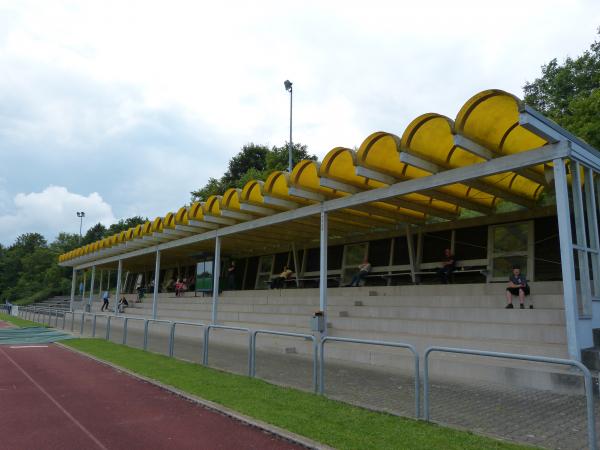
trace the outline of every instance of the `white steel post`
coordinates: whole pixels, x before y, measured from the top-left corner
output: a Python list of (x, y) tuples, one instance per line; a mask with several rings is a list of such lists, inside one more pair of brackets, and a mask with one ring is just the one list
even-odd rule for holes
[(115, 315), (118, 315), (118, 305), (120, 298), (121, 283), (122, 269), (122, 259), (118, 259), (118, 264), (117, 279), (116, 286), (115, 301), (115, 305), (114, 309)]
[(415, 252), (412, 232), (410, 224), (406, 224), (406, 232), (407, 246), (409, 259), (411, 278), (413, 284), (417, 283), (416, 275)]
[(555, 159), (553, 162), (558, 224), (559, 228), (559, 236), (564, 299), (566, 329), (568, 350), (570, 359), (581, 360), (577, 336), (577, 295), (574, 264), (572, 234), (570, 218), (570, 211), (567, 180), (565, 166), (565, 161), (561, 159)]
[(87, 271), (85, 270), (83, 270), (83, 288), (81, 293), (81, 297), (82, 305), (85, 298), (86, 287), (87, 279)]
[(573, 202), (573, 209), (575, 222), (577, 246), (578, 246), (577, 252), (579, 264), (580, 286), (581, 296), (582, 314), (586, 316), (592, 316), (591, 286), (590, 281), (588, 253), (587, 249), (588, 247), (585, 224), (583, 202), (583, 198), (581, 186), (581, 165), (577, 162), (572, 160), (571, 167)]
[(220, 270), (221, 238), (217, 235), (215, 239), (215, 250), (213, 272), (213, 284), (212, 319), (212, 323), (215, 324), (217, 323), (217, 316), (218, 300), (219, 292)]
[(160, 265), (161, 261), (161, 253), (159, 249), (156, 252), (155, 262), (154, 285), (153, 294), (152, 315), (153, 319), (157, 319), (157, 305), (159, 286)]
[(90, 290), (87, 308), (86, 307), (86, 311), (91, 312), (92, 300), (93, 302), (94, 284), (95, 278), (96, 266), (92, 266), (92, 270), (90, 284)]
[(594, 171), (590, 168), (585, 168), (585, 187), (586, 207), (588, 223), (589, 237), (590, 238), (589, 247), (597, 253), (591, 253), (592, 259), (592, 276), (594, 285), (593, 296), (596, 298), (600, 297), (600, 239), (598, 225), (598, 217), (596, 205), (596, 187), (594, 183)]
[(74, 310), (74, 304), (75, 294), (76, 284), (77, 272), (75, 268), (73, 268), (72, 279), (71, 289), (70, 304), (70, 311), (73, 312)]
[(320, 310), (323, 314), (324, 328), (322, 335), (327, 336), (327, 268), (328, 260), (327, 262), (328, 230), (328, 213), (323, 209), (321, 210), (320, 225), (320, 282), (319, 284)]
[(102, 295), (103, 280), (103, 277), (104, 271), (102, 270), (100, 270), (99, 291), (100, 299)]
[(300, 269), (298, 260), (297, 249), (295, 243), (296, 242), (292, 242), (292, 253), (294, 265), (294, 269), (296, 281), (296, 287), (298, 288), (300, 285), (299, 278), (300, 274), (299, 276)]

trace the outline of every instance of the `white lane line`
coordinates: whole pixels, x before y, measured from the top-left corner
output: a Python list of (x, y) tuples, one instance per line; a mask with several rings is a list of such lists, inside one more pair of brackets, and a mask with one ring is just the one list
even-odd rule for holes
[(24, 369), (15, 361), (0, 347), (0, 352), (18, 369), (22, 372), (24, 376), (28, 379), (52, 402), (56, 405), (58, 409), (62, 412), (78, 427), (102, 450), (108, 450), (91, 432), (74, 417), (70, 413), (50, 394), (29, 375), (25, 369)]
[(32, 348), (46, 348), (49, 346), (47, 345), (23, 345), (19, 346), (10, 346), (9, 348), (13, 349)]

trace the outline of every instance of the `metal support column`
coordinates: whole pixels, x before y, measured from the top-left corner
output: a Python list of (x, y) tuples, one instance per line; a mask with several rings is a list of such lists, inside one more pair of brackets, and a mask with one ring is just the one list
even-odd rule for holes
[(410, 223), (408, 224), (406, 226), (406, 235), (408, 252), (410, 268), (411, 279), (414, 285), (417, 281), (416, 276), (415, 253), (413, 237)]
[(102, 270), (100, 270), (99, 291), (99, 295), (101, 299), (102, 296), (102, 292), (103, 293), (102, 289), (103, 285), (103, 277), (104, 271)]
[(81, 292), (81, 297), (82, 305), (85, 299), (86, 286), (87, 280), (87, 272), (84, 268), (83, 273), (83, 288)]
[(118, 259), (118, 264), (117, 279), (116, 286), (115, 301), (115, 305), (114, 309), (115, 315), (118, 315), (118, 305), (120, 298), (121, 283), (122, 269), (122, 259)]
[(296, 242), (292, 242), (292, 253), (294, 266), (294, 270), (296, 281), (296, 287), (299, 288), (300, 286), (299, 278), (301, 276), (299, 275), (300, 269), (298, 261), (297, 249), (295, 243)]
[(575, 223), (577, 246), (577, 252), (579, 264), (580, 285), (582, 314), (588, 317), (592, 315), (592, 297), (590, 280), (588, 255), (587, 251), (588, 245), (584, 214), (581, 173), (581, 165), (575, 161), (571, 161), (571, 169), (573, 201), (573, 208)]
[(221, 238), (217, 235), (215, 239), (215, 253), (214, 257), (213, 278), (213, 291), (212, 314), (212, 323), (217, 325), (217, 312), (219, 291), (220, 267)]
[(71, 289), (70, 304), (70, 311), (73, 312), (74, 310), (74, 302), (75, 296), (76, 282), (77, 272), (75, 268), (73, 268), (72, 279)]
[(160, 250), (156, 250), (155, 262), (154, 285), (153, 293), (152, 316), (153, 319), (157, 319), (157, 306), (159, 286), (160, 265), (161, 261), (161, 254)]
[(571, 224), (567, 177), (565, 167), (565, 161), (561, 159), (555, 159), (553, 162), (558, 224), (559, 228), (559, 236), (564, 297), (566, 330), (568, 350), (570, 358), (579, 361), (581, 358), (577, 338), (577, 298)]
[(591, 254), (592, 263), (593, 297), (597, 298), (600, 297), (600, 240), (598, 224), (598, 216), (596, 198), (597, 194), (594, 179), (594, 171), (590, 168), (585, 168), (585, 192), (587, 219), (588, 228), (590, 241), (588, 246), (595, 251), (595, 254)]
[(328, 260), (327, 262), (328, 230), (328, 213), (323, 209), (321, 210), (320, 225), (320, 279), (319, 286), (320, 310), (323, 314), (324, 325), (323, 336), (327, 336), (327, 268)]
[(97, 266), (92, 266), (92, 270), (90, 284), (90, 290), (88, 302), (86, 309), (87, 312), (90, 312), (93, 300), (94, 286), (96, 267)]

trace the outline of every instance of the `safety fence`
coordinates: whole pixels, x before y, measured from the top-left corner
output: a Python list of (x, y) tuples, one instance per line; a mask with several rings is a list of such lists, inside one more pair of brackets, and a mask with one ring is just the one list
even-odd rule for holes
[[(421, 377), (420, 368), (420, 356), (414, 346), (409, 343), (326, 336), (320, 338), (310, 334), (295, 333), (275, 330), (255, 329), (241, 327), (147, 318), (146, 317), (118, 315), (65, 310), (34, 306), (19, 308), (19, 316), (35, 322), (50, 324), (53, 320), (56, 327), (62, 317), (62, 328), (69, 326), (73, 332), (77, 317), (80, 321), (79, 332), (83, 334), (87, 317), (92, 321), (91, 335), (95, 338), (98, 319), (106, 320), (105, 340), (111, 340), (111, 322), (117, 319), (122, 320), (122, 343), (127, 345), (129, 324), (135, 321), (143, 323), (143, 349), (148, 351), (148, 342), (152, 324), (162, 324), (168, 327), (167, 337), (168, 341), (167, 355), (173, 358), (177, 329), (182, 326), (197, 327), (203, 330), (202, 354), (201, 363), (208, 367), (211, 330), (235, 331), (243, 333), (248, 341), (247, 373), (249, 377), (256, 377), (256, 342), (259, 335), (282, 336), (310, 341), (312, 348), (312, 386), (315, 393), (325, 394), (325, 344), (331, 342), (406, 349), (412, 354), (415, 397), (415, 417), (430, 421), (430, 355), (435, 352), (442, 353), (451, 353), (514, 360), (569, 366), (578, 369), (583, 375), (586, 400), (586, 409), (588, 440), (589, 448), (596, 449), (596, 440), (592, 378), (589, 370), (579, 361), (519, 354), (492, 352), (471, 349), (444, 347), (428, 347), (423, 355), (423, 372)], [(421, 412), (421, 378), (423, 389), (423, 411)], [(7, 310), (6, 305), (0, 305), (1, 310)]]

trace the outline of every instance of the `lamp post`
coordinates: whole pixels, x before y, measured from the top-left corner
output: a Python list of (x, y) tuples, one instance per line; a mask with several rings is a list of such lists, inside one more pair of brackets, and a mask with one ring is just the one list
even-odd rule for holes
[(293, 149), (292, 138), (292, 105), (293, 93), (292, 84), (289, 80), (285, 80), (284, 83), (285, 88), (290, 94), (290, 127), (289, 150), (288, 171), (291, 175), (292, 169), (292, 153)]
[(85, 216), (85, 212), (81, 211), (80, 213), (79, 210), (76, 214), (80, 219), (80, 227), (79, 236), (79, 240), (81, 243), (82, 235), (82, 223), (83, 219)]

